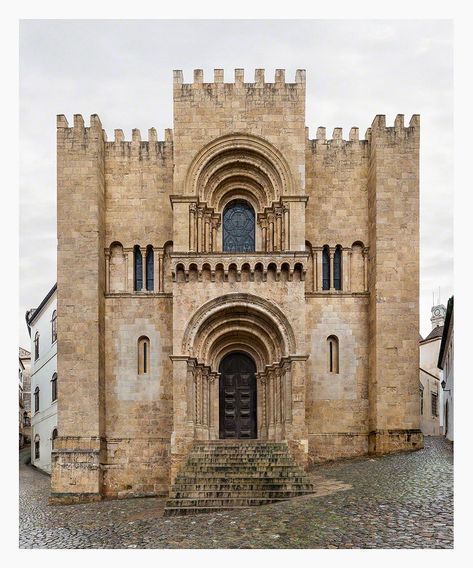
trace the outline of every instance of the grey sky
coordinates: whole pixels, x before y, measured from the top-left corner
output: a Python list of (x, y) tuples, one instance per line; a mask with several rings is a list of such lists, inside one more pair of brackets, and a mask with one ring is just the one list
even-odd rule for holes
[(334, 127), (343, 127), (345, 139), (351, 126), (358, 126), (362, 137), (376, 114), (386, 114), (387, 125), (393, 125), (395, 114), (404, 113), (407, 122), (412, 114), (419, 113), (421, 118), (421, 333), (425, 336), (430, 329), (430, 310), (433, 290), (440, 290), (443, 304), (453, 292), (453, 25), (450, 21), (418, 20), (339, 21), (329, 20), (266, 20), (160, 21), (28, 20), (20, 24), (20, 345), (28, 348), (29, 340), (24, 321), (25, 309), (37, 306), (56, 280), (56, 181), (55, 114), (65, 114), (70, 122), (74, 113), (81, 113), (88, 124), (90, 114), (98, 113), (110, 140), (115, 128), (123, 128), (126, 139), (131, 139), (131, 128), (140, 128), (145, 140), (149, 127), (157, 127), (159, 140), (164, 138), (164, 128), (172, 128), (172, 69), (184, 69), (184, 81), (191, 82), (193, 68), (204, 68), (204, 80), (211, 81), (214, 68), (225, 68), (225, 81), (232, 82), (234, 68), (245, 68), (245, 81), (253, 81), (255, 68), (265, 68), (267, 80), (273, 80), (275, 68), (286, 68), (286, 80), (292, 81), (297, 68), (307, 69), (306, 123), (313, 138), (318, 126), (325, 126), (329, 137)]

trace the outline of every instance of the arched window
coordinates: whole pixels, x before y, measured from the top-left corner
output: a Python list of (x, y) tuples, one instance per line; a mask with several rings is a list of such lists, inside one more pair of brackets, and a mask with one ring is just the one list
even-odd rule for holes
[(40, 337), (39, 332), (36, 332), (34, 340), (35, 359), (36, 361), (39, 357), (40, 349)]
[(420, 399), (420, 414), (423, 415), (424, 401), (424, 388), (421, 384), (419, 389)]
[(330, 255), (328, 246), (324, 246), (322, 253), (322, 280), (323, 278), (322, 287), (323, 290), (330, 290)]
[(154, 253), (152, 245), (148, 245), (146, 251), (146, 290), (150, 291), (154, 291)]
[(54, 373), (51, 380), (51, 398), (52, 402), (56, 401), (57, 399), (57, 373)]
[(57, 338), (57, 312), (58, 311), (54, 310), (52, 316), (51, 324), (52, 334), (52, 343), (56, 342)]
[(34, 443), (34, 451), (35, 459), (39, 459), (40, 457), (40, 438), (38, 434), (35, 436)]
[(327, 338), (328, 350), (328, 369), (330, 373), (334, 373), (339, 374), (339, 342), (337, 336), (332, 335)]
[(223, 252), (255, 252), (255, 214), (253, 209), (247, 202), (239, 200), (233, 200), (225, 208), (223, 214)]
[(150, 365), (150, 342), (148, 337), (143, 336), (138, 339), (138, 374), (145, 374), (149, 373)]
[(25, 427), (29, 427), (30, 425), (30, 419), (26, 410), (23, 414), (23, 424)]
[(39, 411), (39, 401), (40, 391), (39, 387), (36, 387), (34, 393), (34, 411), (37, 412)]
[(54, 447), (54, 441), (58, 436), (58, 432), (57, 428), (54, 428), (51, 435), (51, 449), (55, 448)]
[(134, 251), (134, 291), (138, 291), (142, 290), (143, 284), (143, 269), (142, 254), (139, 246), (135, 244)]
[(334, 265), (333, 269), (334, 273), (334, 288), (337, 290), (342, 290), (342, 249), (340, 245), (337, 245), (334, 255)]

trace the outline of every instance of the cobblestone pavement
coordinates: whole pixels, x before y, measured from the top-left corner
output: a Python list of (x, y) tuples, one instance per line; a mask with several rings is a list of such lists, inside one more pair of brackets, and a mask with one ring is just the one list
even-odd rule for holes
[(27, 465), (20, 463), (20, 548), (453, 548), (453, 454), (451, 444), (441, 438), (426, 438), (424, 450), (375, 458), (367, 457), (330, 463), (315, 467), (311, 473), (318, 490), (316, 494), (266, 506), (242, 510), (185, 517), (163, 518), (164, 499), (152, 498), (124, 500), (65, 506), (50, 506), (47, 502), (50, 478)]

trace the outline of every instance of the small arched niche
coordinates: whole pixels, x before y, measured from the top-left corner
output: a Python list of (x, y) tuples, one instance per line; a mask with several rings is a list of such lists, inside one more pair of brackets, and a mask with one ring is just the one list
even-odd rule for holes
[(361, 241), (357, 241), (352, 244), (351, 267), (351, 292), (362, 292), (365, 290), (364, 275), (364, 261), (363, 254), (364, 246)]
[(113, 242), (110, 246), (109, 282), (109, 291), (112, 293), (126, 292), (126, 261), (122, 244), (118, 242)]

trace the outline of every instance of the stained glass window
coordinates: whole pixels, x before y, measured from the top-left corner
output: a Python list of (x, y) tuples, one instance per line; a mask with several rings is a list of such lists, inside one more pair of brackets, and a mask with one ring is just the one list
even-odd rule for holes
[(255, 215), (254, 211), (250, 205), (243, 201), (232, 201), (226, 207), (223, 214), (223, 252), (255, 252)]

